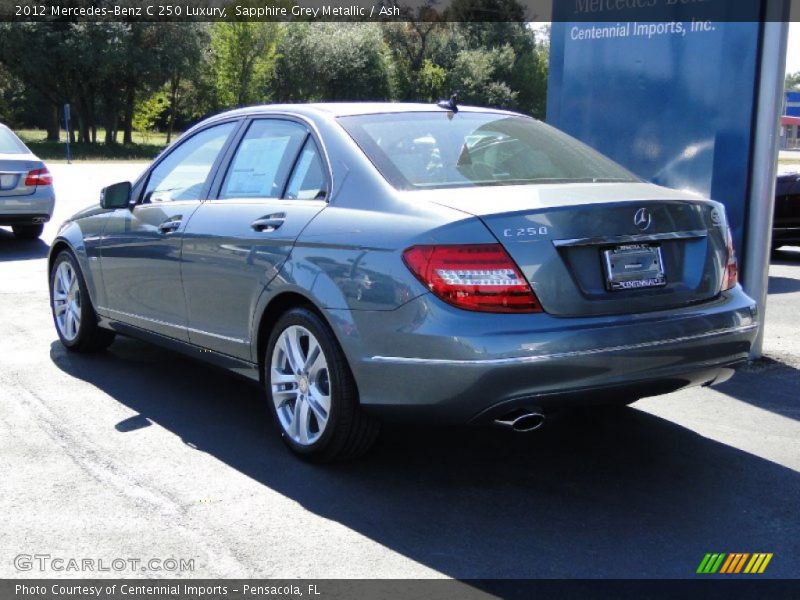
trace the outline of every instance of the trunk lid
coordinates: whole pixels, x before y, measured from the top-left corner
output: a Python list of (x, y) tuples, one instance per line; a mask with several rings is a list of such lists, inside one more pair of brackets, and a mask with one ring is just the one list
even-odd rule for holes
[(722, 205), (681, 192), (643, 183), (601, 183), (469, 188), (425, 191), (414, 195), (476, 216), (482, 220), (517, 263), (548, 313), (564, 317), (634, 313), (669, 309), (709, 300), (717, 296), (721, 287), (727, 255), (725, 243), (726, 224)]
[(36, 186), (26, 186), (25, 182), (27, 175), (30, 171), (42, 168), (45, 165), (33, 155), (19, 154), (0, 154), (0, 198), (5, 197), (32, 195), (36, 190)]

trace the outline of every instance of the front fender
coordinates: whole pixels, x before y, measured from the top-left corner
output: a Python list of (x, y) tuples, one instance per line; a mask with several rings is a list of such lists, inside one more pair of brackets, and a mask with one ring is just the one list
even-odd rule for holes
[(96, 310), (105, 305), (105, 295), (101, 268), (100, 247), (107, 214), (98, 214), (84, 219), (69, 221), (62, 224), (51, 247), (48, 258), (48, 280), (49, 282), (53, 263), (58, 254), (64, 250), (68, 250), (76, 257), (89, 293), (90, 299)]

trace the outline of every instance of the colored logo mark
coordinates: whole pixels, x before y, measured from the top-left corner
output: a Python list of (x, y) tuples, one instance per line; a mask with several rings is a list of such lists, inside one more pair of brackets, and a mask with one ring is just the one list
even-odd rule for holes
[(707, 553), (696, 570), (697, 574), (762, 574), (765, 570), (773, 557), (773, 553)]

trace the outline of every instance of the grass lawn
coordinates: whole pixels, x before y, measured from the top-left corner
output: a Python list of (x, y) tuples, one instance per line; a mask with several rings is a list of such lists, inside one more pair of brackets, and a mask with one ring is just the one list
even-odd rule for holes
[[(133, 132), (133, 144), (126, 145), (118, 144), (109, 147), (101, 141), (96, 144), (70, 144), (72, 159), (77, 161), (116, 160), (152, 160), (166, 145), (166, 133), (154, 133), (144, 136), (139, 132)], [(45, 160), (66, 160), (65, 152), (66, 132), (61, 131), (61, 142), (46, 142), (46, 130), (23, 130), (14, 131), (36, 155)], [(97, 140), (104, 140), (105, 130), (98, 129)], [(177, 138), (180, 133), (173, 133), (173, 140)]]

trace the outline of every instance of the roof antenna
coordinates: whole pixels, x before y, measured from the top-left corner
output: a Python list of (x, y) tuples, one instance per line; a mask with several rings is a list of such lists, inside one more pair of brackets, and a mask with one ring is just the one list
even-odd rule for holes
[(457, 99), (458, 93), (456, 92), (451, 95), (449, 99), (444, 99), (440, 100), (437, 104), (438, 107), (448, 110), (454, 113), (457, 113), (459, 109), (458, 110)]

